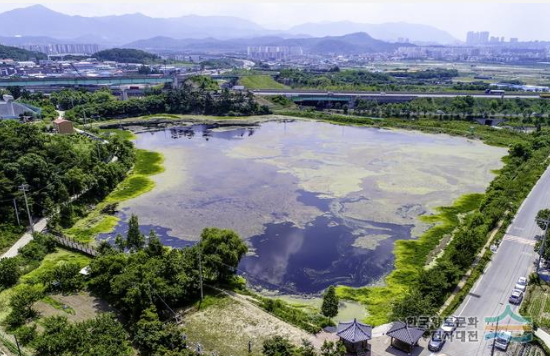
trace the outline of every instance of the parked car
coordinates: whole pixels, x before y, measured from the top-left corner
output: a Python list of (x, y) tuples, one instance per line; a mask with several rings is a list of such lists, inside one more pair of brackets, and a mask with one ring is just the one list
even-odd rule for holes
[(509, 303), (519, 305), (521, 302), (523, 298), (523, 292), (520, 290), (515, 289), (509, 298)]
[(438, 329), (432, 333), (432, 336), (428, 345), (428, 349), (433, 352), (437, 352), (441, 350), (445, 343), (447, 338), (447, 333), (442, 329)]
[(502, 332), (497, 335), (495, 342), (495, 346), (496, 348), (501, 350), (506, 351), (512, 337), (512, 334), (509, 332)]
[(453, 316), (451, 317), (446, 318), (441, 327), (441, 329), (445, 332), (449, 334), (453, 332), (457, 327), (457, 318)]
[(527, 285), (527, 279), (524, 277), (520, 277), (518, 280), (518, 281), (515, 286), (515, 289), (520, 291), (525, 292)]

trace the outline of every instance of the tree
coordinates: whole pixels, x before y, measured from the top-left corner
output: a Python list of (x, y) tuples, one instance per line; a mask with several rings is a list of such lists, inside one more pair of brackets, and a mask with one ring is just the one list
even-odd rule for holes
[(164, 251), (164, 247), (162, 243), (159, 238), (153, 230), (151, 230), (149, 235), (148, 242), (146, 249), (147, 254), (151, 257), (157, 256), (161, 256), (162, 255)]
[(340, 342), (334, 342), (325, 340), (321, 348), (321, 356), (342, 356), (346, 354), (346, 350), (344, 345)]
[(248, 249), (246, 245), (238, 235), (234, 231), (226, 229), (210, 228), (205, 228), (201, 234), (201, 239), (199, 245), (203, 259), (203, 263), (205, 274), (210, 279), (214, 281), (227, 281), (230, 276), (232, 276), (242, 257), (246, 253)]
[(404, 297), (393, 305), (392, 312), (392, 320), (405, 320), (410, 317), (416, 317), (428, 315), (432, 315), (436, 310), (433, 300), (429, 297), (425, 296), (417, 289), (414, 288), (406, 293)]
[(129, 221), (129, 229), (127, 234), (126, 243), (126, 247), (137, 251), (143, 248), (145, 243), (145, 239), (142, 233), (140, 232), (139, 227), (138, 217), (132, 214)]
[(16, 258), (5, 258), (0, 261), (0, 290), (11, 287), (16, 284), (21, 274), (19, 266), (18, 259)]
[(335, 287), (331, 285), (326, 291), (323, 296), (323, 300), (321, 308), (321, 313), (325, 316), (329, 318), (335, 317), (338, 313), (339, 299), (336, 294)]
[(265, 356), (292, 356), (295, 350), (293, 345), (291, 344), (289, 340), (280, 336), (275, 336), (264, 341), (263, 345), (262, 354)]
[(537, 225), (543, 230), (544, 230), (547, 228), (546, 223), (550, 218), (550, 209), (542, 209), (537, 213), (536, 220)]
[(26, 320), (32, 318), (36, 315), (36, 311), (33, 308), (34, 303), (41, 299), (43, 297), (43, 293), (39, 287), (34, 285), (23, 284), (18, 288), (17, 288), (10, 299), (9, 304), (12, 310), (6, 319), (8, 324), (11, 326), (19, 326), (25, 323)]

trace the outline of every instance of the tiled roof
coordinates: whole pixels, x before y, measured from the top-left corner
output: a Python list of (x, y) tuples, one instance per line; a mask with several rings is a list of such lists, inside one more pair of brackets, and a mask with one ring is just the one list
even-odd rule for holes
[(337, 330), (337, 334), (340, 338), (350, 342), (359, 342), (369, 340), (372, 338), (372, 326), (361, 323), (355, 319), (350, 322), (342, 322), (338, 324)]
[(426, 330), (413, 326), (409, 326), (402, 322), (398, 321), (393, 323), (392, 327), (390, 329), (385, 335), (392, 337), (401, 341), (409, 345), (415, 345), (417, 341), (421, 338), (425, 331)]

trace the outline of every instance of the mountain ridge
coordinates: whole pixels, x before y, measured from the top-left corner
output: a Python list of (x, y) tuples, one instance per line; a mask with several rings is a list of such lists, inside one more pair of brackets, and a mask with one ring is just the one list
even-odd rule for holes
[(59, 40), (72, 40), (76, 38), (95, 38), (101, 46), (116, 46), (156, 36), (165, 36), (177, 39), (202, 38), (213, 37), (220, 40), (247, 38), (266, 36), (277, 36), (285, 38), (338, 36), (359, 32), (366, 32), (374, 38), (388, 42), (394, 42), (400, 37), (421, 42), (438, 42), (444, 44), (457, 42), (457, 40), (447, 33), (432, 26), (399, 22), (382, 24), (364, 24), (348, 21), (313, 23), (307, 23), (295, 26), (288, 30), (269, 30), (252, 21), (232, 16), (210, 16), (188, 15), (164, 18), (151, 17), (140, 13), (91, 17), (64, 14), (50, 9), (42, 5), (31, 5), (33, 6), (19, 8), (0, 13), (0, 32), (4, 37), (25, 36), (35, 36), (49, 37)]

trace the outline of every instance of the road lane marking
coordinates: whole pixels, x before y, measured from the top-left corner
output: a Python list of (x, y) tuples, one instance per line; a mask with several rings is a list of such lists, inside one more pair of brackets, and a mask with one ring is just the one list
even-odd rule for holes
[(533, 240), (517, 236), (509, 234), (506, 234), (503, 239), (503, 241), (509, 241), (527, 245), (535, 246), (536, 242)]

